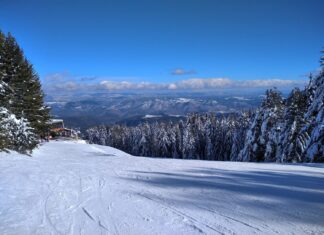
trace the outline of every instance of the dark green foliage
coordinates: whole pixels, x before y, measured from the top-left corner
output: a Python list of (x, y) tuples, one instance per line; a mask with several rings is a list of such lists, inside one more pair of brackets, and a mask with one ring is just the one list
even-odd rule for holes
[(16, 110), (13, 112), (19, 117), (23, 117), (27, 119), (30, 123), (31, 127), (34, 128), (36, 134), (40, 137), (44, 137), (48, 131), (48, 127), (47, 123), (49, 119), (49, 112), (48, 108), (44, 106), (43, 98), (44, 96), (41, 89), (41, 85), (39, 79), (37, 75), (34, 71), (32, 67), (27, 60), (24, 60), (21, 66), (20, 75), (19, 75), (16, 83), (12, 85), (16, 91), (20, 89), (21, 93), (17, 94), (15, 98)]
[(4, 119), (5, 111), (7, 110), (0, 108), (0, 151), (5, 150), (10, 144), (10, 138), (8, 138), (8, 134), (7, 127), (5, 124)]
[[(41, 85), (38, 76), (29, 62), (25, 57), (21, 49), (14, 38), (10, 33), (6, 36), (0, 30), (0, 83), (3, 89), (0, 93), (0, 107), (3, 108), (3, 114), (6, 112), (7, 117), (3, 116), (1, 121), (6, 124), (10, 118), (12, 123), (18, 124), (10, 130), (7, 129), (12, 134), (10, 144), (6, 147), (22, 152), (26, 152), (33, 149), (37, 144), (37, 139), (44, 137), (48, 131), (49, 109), (44, 104), (43, 100), (44, 96), (41, 89)], [(0, 131), (4, 132), (0, 127)]]

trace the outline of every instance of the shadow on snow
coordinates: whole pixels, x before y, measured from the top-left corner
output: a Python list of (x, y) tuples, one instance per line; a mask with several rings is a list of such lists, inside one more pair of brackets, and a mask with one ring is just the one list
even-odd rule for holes
[[(173, 205), (193, 208), (216, 212), (217, 210), (235, 213), (238, 208), (242, 209), (236, 213), (246, 213), (252, 216), (251, 208), (259, 212), (253, 216), (262, 215), (267, 215), (271, 218), (288, 218), (315, 224), (323, 224), (320, 218), (324, 218), (324, 174), (316, 172), (313, 173), (301, 171), (293, 171), (249, 170), (227, 170), (215, 168), (195, 168), (185, 171), (179, 171), (179, 173), (137, 171), (131, 172), (137, 176), (125, 179), (149, 186), (147, 191), (150, 195), (145, 196)], [(155, 188), (159, 194), (154, 193)]]

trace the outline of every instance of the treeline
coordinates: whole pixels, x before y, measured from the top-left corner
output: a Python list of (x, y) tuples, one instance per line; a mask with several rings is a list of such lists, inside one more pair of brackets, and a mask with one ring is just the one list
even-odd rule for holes
[(49, 108), (44, 105), (43, 95), (39, 78), (29, 61), (26, 59), (22, 50), (17, 43), (15, 39), (10, 33), (6, 35), (0, 31), (0, 151), (10, 149), (23, 153), (27, 153), (37, 146), (40, 138), (44, 137), (48, 127), (49, 113)]
[(173, 123), (156, 123), (152, 124), (144, 123), (134, 127), (130, 127), (118, 125), (108, 126), (99, 126), (88, 129), (87, 134), (89, 142), (118, 148), (133, 155), (172, 158), (235, 161), (302, 162), (324, 162), (324, 60), (322, 56), (321, 61), (322, 70), (317, 74), (311, 77), (308, 86), (302, 90), (295, 88), (286, 99), (282, 97), (281, 93), (275, 88), (267, 91), (264, 99), (261, 105), (254, 113), (244, 112), (227, 116), (217, 116), (213, 114), (190, 114), (185, 122)]
[(216, 160), (234, 160), (245, 133), (248, 126), (249, 113), (244, 113), (241, 115), (232, 115), (219, 117), (214, 114), (192, 114), (188, 116), (186, 122), (180, 121), (177, 123), (144, 123), (134, 127), (123, 126), (119, 125), (94, 127), (87, 130), (89, 142), (104, 145), (108, 145), (122, 150), (134, 155), (160, 157), (191, 159)]

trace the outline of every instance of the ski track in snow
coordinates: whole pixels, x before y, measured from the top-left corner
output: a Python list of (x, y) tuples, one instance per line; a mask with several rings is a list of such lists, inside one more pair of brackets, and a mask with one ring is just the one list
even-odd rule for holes
[(162, 159), (135, 157), (113, 148), (76, 142), (57, 141), (44, 144), (29, 157), (13, 153), (0, 153), (0, 234), (143, 234), (324, 234), (324, 164), (316, 164), (288, 165), (227, 162), (217, 162), (190, 160)]

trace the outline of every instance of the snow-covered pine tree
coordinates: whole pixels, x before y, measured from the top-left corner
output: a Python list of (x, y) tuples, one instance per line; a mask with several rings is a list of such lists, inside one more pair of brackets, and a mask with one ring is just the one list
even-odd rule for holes
[(239, 156), (240, 151), (244, 148), (244, 140), (246, 136), (247, 131), (249, 127), (251, 118), (253, 113), (250, 111), (246, 112), (242, 112), (239, 116), (237, 120), (234, 124), (235, 126), (235, 130), (233, 134), (232, 140), (232, 144), (230, 158), (231, 161), (237, 161)]
[(184, 139), (185, 125), (183, 121), (181, 120), (180, 120), (177, 126), (178, 129), (177, 134), (178, 146), (177, 144), (178, 154), (179, 154), (180, 158), (184, 158)]
[(210, 124), (209, 137), (211, 144), (211, 145), (209, 148), (209, 154), (208, 154), (210, 158), (209, 160), (220, 160), (218, 159), (223, 157), (221, 155), (220, 157), (218, 151), (219, 141), (219, 126), (220, 126), (219, 122), (219, 118), (214, 114), (210, 114), (209, 116)]
[(105, 126), (99, 126), (98, 134), (99, 136), (99, 144), (102, 145), (106, 145), (106, 141), (108, 140), (107, 135), (107, 131)]
[(212, 160), (212, 149), (213, 144), (211, 139), (212, 137), (212, 125), (211, 118), (212, 117), (208, 116), (204, 124), (203, 130), (202, 130), (204, 137), (205, 141), (204, 152), (204, 159), (211, 160)]
[[(153, 151), (152, 141), (155, 141), (150, 137), (152, 136), (151, 129), (148, 123), (147, 122), (137, 127), (139, 135), (136, 135), (136, 141), (138, 144), (138, 151), (136, 151), (137, 154), (143, 156), (149, 156), (149, 154)], [(155, 146), (157, 146), (157, 143), (155, 143)]]
[(166, 126), (168, 138), (170, 142), (169, 150), (170, 152), (170, 157), (175, 158), (179, 158), (178, 147), (178, 134), (177, 136), (178, 129), (176, 125), (172, 125), (174, 124), (171, 122), (169, 122)]
[(86, 130), (86, 136), (89, 142), (90, 143), (97, 144), (98, 142), (99, 137), (98, 137), (99, 135), (98, 134), (97, 127), (93, 127)]
[(304, 115), (306, 111), (307, 107), (307, 97), (306, 92), (296, 88), (290, 93), (285, 103), (284, 119), (282, 125), (279, 140), (279, 147), (276, 158), (278, 162), (298, 162), (302, 161), (302, 151), (298, 144), (299, 134), (302, 127), (305, 123)]
[(194, 119), (192, 118), (190, 119), (188, 118), (187, 122), (184, 129), (183, 144), (183, 156), (184, 158), (193, 159), (195, 158), (196, 141), (194, 132), (194, 124), (193, 126)]
[(252, 120), (249, 128), (246, 135), (244, 143), (244, 147), (240, 152), (238, 158), (239, 161), (263, 161), (264, 159), (265, 145), (260, 143), (260, 141), (261, 131), (263, 111), (260, 107), (256, 112), (252, 118)]
[[(7, 93), (8, 88), (7, 84), (3, 82), (0, 79), (0, 114), (1, 113), (10, 112), (5, 108), (4, 109), (4, 105), (8, 104), (9, 99), (8, 96), (8, 91)], [(2, 150), (8, 148), (9, 144), (8, 134), (6, 128), (5, 130), (5, 125), (1, 124), (4, 121), (1, 115), (1, 114), (0, 115), (0, 150)]]
[(13, 93), (9, 86), (4, 82), (0, 80), (0, 107), (10, 108), (9, 107), (11, 102), (12, 97), (12, 93)]
[(129, 141), (126, 145), (129, 153), (137, 153), (134, 155), (139, 155), (139, 148), (140, 144), (139, 141), (141, 137), (141, 131), (139, 127), (134, 127), (136, 128), (128, 129), (126, 127), (127, 132), (126, 135), (128, 135)]
[(266, 147), (264, 156), (264, 160), (269, 162), (278, 160), (276, 158), (279, 142), (279, 138), (281, 130), (281, 123), (283, 122), (284, 102), (280, 92), (276, 89), (272, 89), (266, 92), (266, 99), (262, 104), (264, 111), (263, 122), (261, 128), (261, 142), (264, 143)]
[(168, 131), (165, 124), (163, 123), (161, 123), (157, 137), (158, 140), (157, 145), (158, 151), (158, 155), (164, 157), (172, 157), (171, 145), (171, 141), (168, 134)]
[(215, 126), (213, 142), (213, 149), (214, 153), (213, 160), (218, 160), (223, 161), (227, 159), (227, 149), (229, 148), (228, 143), (228, 130), (229, 132), (228, 126), (228, 122), (229, 120), (225, 117), (221, 117), (216, 119)]
[(4, 124), (8, 121), (4, 119), (6, 118), (4, 117), (3, 117), (8, 111), (8, 110), (2, 107), (0, 107), (0, 151), (2, 151), (9, 148), (10, 144), (9, 131), (5, 128), (8, 126)]
[(206, 155), (205, 154), (206, 138), (205, 133), (204, 124), (207, 118), (207, 114), (203, 115), (201, 115), (193, 114), (192, 117), (193, 122), (192, 123), (192, 129), (194, 136), (195, 141), (195, 145), (194, 154), (195, 158), (200, 159), (204, 159)]
[(36, 147), (38, 143), (38, 141), (34, 133), (27, 120), (23, 118), (17, 119), (15, 115), (5, 108), (1, 107), (0, 110), (0, 149), (9, 149), (17, 151), (21, 153), (29, 153), (32, 149)]
[(225, 124), (226, 130), (225, 128), (226, 132), (224, 133), (225, 139), (224, 137), (223, 147), (224, 145), (223, 152), (224, 160), (227, 161), (229, 161), (230, 160), (231, 152), (233, 144), (233, 137), (238, 130), (238, 115), (236, 114), (231, 114), (230, 116), (223, 120), (226, 121), (226, 126)]
[(10, 127), (8, 117), (13, 117), (8, 109), (11, 99), (12, 92), (8, 85), (3, 81), (5, 75), (6, 75), (5, 71), (4, 54), (4, 43), (6, 39), (4, 34), (0, 31), (0, 151), (4, 150), (9, 148), (12, 142), (11, 132), (8, 128)]
[(38, 139), (34, 132), (34, 128), (31, 127), (30, 124), (26, 118), (21, 117), (18, 121), (13, 132), (14, 139), (13, 146), (10, 148), (17, 151), (17, 152), (24, 153), (29, 153), (36, 147), (38, 143)]
[(279, 124), (282, 122), (283, 116), (284, 104), (283, 99), (280, 92), (275, 88), (266, 91), (266, 96), (262, 103), (260, 108), (257, 110), (252, 122), (250, 128), (247, 133), (243, 150), (239, 153), (239, 160), (246, 161), (275, 161), (278, 148), (280, 128), (281, 128)]
[(1, 99), (0, 106), (0, 150), (10, 149), (15, 150), (22, 153), (26, 153), (30, 152), (34, 148), (35, 148), (38, 142), (32, 128), (27, 120), (23, 118), (18, 119), (13, 113), (5, 107), (10, 107), (11, 101), (12, 96), (11, 95), (12, 91), (6, 83), (0, 81), (0, 101)]
[[(319, 73), (311, 80), (309, 85), (307, 89), (308, 93), (312, 94), (307, 111), (304, 117), (307, 122), (305, 126), (302, 129), (300, 133), (299, 145), (304, 152), (304, 157), (303, 161), (324, 162), (324, 66), (321, 62), (321, 69)], [(323, 63), (323, 55), (321, 60)]]

